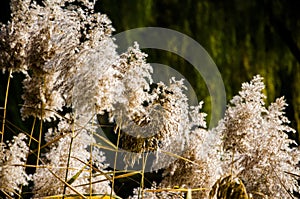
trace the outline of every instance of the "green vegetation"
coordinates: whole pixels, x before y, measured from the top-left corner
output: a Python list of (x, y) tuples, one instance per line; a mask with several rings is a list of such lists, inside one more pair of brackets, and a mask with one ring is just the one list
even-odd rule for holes
[[(112, 21), (117, 33), (134, 28), (152, 26), (170, 28), (186, 34), (196, 40), (206, 49), (213, 59), (221, 72), (226, 88), (227, 100), (231, 99), (234, 94), (238, 92), (241, 83), (246, 81), (256, 74), (260, 74), (265, 77), (267, 104), (273, 101), (276, 97), (285, 96), (289, 105), (286, 111), (292, 127), (298, 130), (296, 141), (300, 143), (300, 85), (298, 81), (300, 77), (300, 15), (298, 11), (300, 5), (299, 1), (287, 0), (246, 1), (230, 0), (225, 1), (191, 0), (182, 1), (176, 0), (148, 0), (144, 1), (134, 0), (101, 0), (96, 5), (96, 9), (108, 15)], [(187, 78), (196, 92), (198, 99), (205, 101), (204, 111), (210, 113), (209, 95), (201, 76), (191, 69), (191, 65), (181, 58), (171, 53), (148, 49), (143, 51), (149, 54), (148, 61), (165, 64), (173, 67)]]

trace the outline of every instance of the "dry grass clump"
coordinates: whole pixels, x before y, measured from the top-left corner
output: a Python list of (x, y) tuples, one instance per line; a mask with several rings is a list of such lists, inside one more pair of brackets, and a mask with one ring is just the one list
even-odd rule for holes
[[(34, 198), (45, 197), (118, 198), (115, 193), (115, 182), (117, 178), (128, 178), (137, 174), (141, 176), (140, 186), (135, 189), (131, 198), (221, 198), (291, 198), (293, 191), (300, 191), (297, 181), (299, 169), (296, 165), (300, 159), (299, 149), (290, 147), (297, 144), (287, 137), (287, 132), (295, 132), (288, 125), (289, 121), (284, 115), (285, 99), (280, 97), (267, 108), (264, 103), (264, 84), (261, 76), (256, 76), (248, 83), (244, 83), (240, 92), (229, 102), (225, 115), (216, 128), (208, 130), (205, 121), (206, 114), (201, 112), (202, 102), (197, 106), (190, 106), (187, 97), (183, 92), (186, 88), (183, 81), (171, 78), (169, 84), (152, 81), (152, 66), (146, 62), (147, 55), (141, 52), (137, 43), (120, 55), (115, 51), (117, 47), (111, 35), (113, 29), (107, 16), (99, 13), (94, 13), (94, 3), (87, 0), (45, 0), (41, 5), (29, 0), (11, 0), (12, 19), (6, 24), (1, 24), (0, 41), (0, 69), (9, 74), (3, 110), (0, 150), (0, 192), (7, 198), (22, 196), (28, 197), (28, 193)], [(17, 128), (16, 135), (10, 142), (8, 134), (9, 124), (6, 117), (10, 81), (16, 72), (24, 73), (21, 114), (24, 120), (31, 118), (33, 122), (31, 132), (23, 131)], [(149, 154), (154, 155), (156, 159), (150, 163), (152, 171), (164, 168), (161, 183), (153, 183), (151, 188), (145, 188), (145, 167)], [(107, 112), (108, 121), (114, 128), (110, 135), (118, 137), (115, 144), (97, 131), (103, 124), (98, 125), (96, 115), (100, 116)], [(142, 165), (141, 171), (120, 171), (126, 173), (117, 176), (117, 157), (121, 149), (127, 152), (124, 157), (125, 166), (131, 166), (140, 161)], [(114, 151), (114, 164), (108, 165), (103, 150)], [(39, 121), (39, 129), (35, 128)]]

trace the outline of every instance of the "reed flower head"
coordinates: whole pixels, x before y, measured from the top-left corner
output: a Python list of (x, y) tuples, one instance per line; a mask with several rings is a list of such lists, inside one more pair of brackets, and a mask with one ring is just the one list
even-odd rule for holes
[[(208, 190), (220, 179), (233, 179), (243, 183), (251, 198), (286, 198), (291, 192), (300, 190), (296, 180), (290, 173), (298, 174), (299, 170), (296, 166), (300, 159), (299, 148), (293, 147), (296, 143), (288, 139), (287, 132), (295, 131), (286, 125), (290, 122), (284, 115), (285, 99), (280, 98), (266, 108), (264, 101), (265, 97), (262, 91), (264, 87), (263, 79), (259, 75), (254, 77), (249, 83), (243, 83), (241, 91), (230, 101), (224, 117), (215, 129), (206, 130), (205, 113), (201, 112), (202, 102), (197, 106), (190, 108), (187, 97), (183, 92), (185, 88), (183, 81), (171, 78), (169, 84), (161, 82), (153, 83), (152, 76), (153, 68), (146, 61), (147, 55), (141, 51), (138, 44), (134, 43), (125, 53), (118, 55), (112, 34), (113, 28), (110, 21), (106, 15), (94, 12), (95, 3), (88, 0), (46, 0), (40, 5), (30, 0), (11, 0), (12, 19), (6, 24), (0, 24), (0, 70), (24, 73), (23, 90), (22, 98), (24, 102), (21, 111), (23, 119), (32, 116), (44, 120), (58, 119), (57, 128), (48, 129), (44, 139), (48, 144), (41, 155), (38, 168), (33, 176), (26, 174), (24, 165), (27, 159), (29, 148), (25, 142), (26, 136), (21, 133), (6, 144), (0, 143), (0, 190), (12, 195), (20, 191), (20, 185), (28, 185), (28, 181), (33, 179), (35, 197), (74, 193), (74, 190), (65, 187), (64, 179), (80, 193), (110, 193), (109, 177), (104, 171), (107, 167), (104, 154), (97, 148), (93, 133), (96, 127), (94, 123), (95, 116), (107, 113), (109, 119), (115, 126), (115, 132), (120, 134), (120, 147), (130, 152), (125, 155), (125, 163), (132, 166), (146, 152), (156, 153), (156, 160), (151, 167), (154, 171), (165, 167), (162, 182), (145, 191), (144, 198), (179, 198), (184, 194), (177, 192), (165, 192), (155, 193), (150, 190), (177, 186), (185, 188), (198, 188), (202, 191), (193, 192), (193, 198), (208, 198)], [(57, 111), (62, 111), (64, 107), (71, 109), (72, 115), (67, 113), (63, 116), (58, 116)], [(136, 189), (133, 198), (138, 198), (142, 190)]]
[(286, 104), (283, 97), (278, 99), (267, 108), (265, 109), (263, 99), (266, 97), (261, 93), (264, 86), (261, 76), (256, 76), (248, 83), (244, 83), (238, 95), (234, 97), (226, 112), (223, 120), (218, 127), (223, 139), (224, 156), (223, 167), (224, 171), (228, 173), (232, 172), (236, 176), (243, 180), (247, 190), (255, 198), (263, 198), (266, 196), (273, 198), (284, 198), (288, 196), (287, 190), (292, 193), (294, 190), (299, 191), (299, 187), (295, 178), (285, 172), (298, 173), (300, 168), (296, 169), (296, 165), (300, 158), (300, 154), (298, 148), (291, 148), (291, 144), (297, 144), (288, 138), (286, 132), (294, 132), (294, 130), (286, 125), (289, 121), (284, 115), (283, 111)]
[[(111, 190), (109, 183), (102, 171), (108, 166), (104, 163), (105, 159), (104, 154), (96, 148), (92, 146), (96, 142), (92, 134), (83, 129), (77, 127), (66, 120), (61, 120), (56, 130), (49, 130), (46, 136), (46, 141), (52, 143), (49, 148), (49, 150), (42, 159), (43, 163), (33, 176), (34, 184), (34, 191), (36, 197), (48, 196), (62, 194), (64, 190), (64, 183), (59, 180), (58, 177), (65, 180), (66, 170), (68, 173), (68, 181), (77, 174), (79, 174), (77, 178), (71, 184), (79, 193), (90, 193), (105, 194), (109, 194)], [(65, 194), (75, 194), (71, 189), (67, 188)], [(105, 181), (89, 185), (90, 182), (94, 182), (102, 180)], [(90, 168), (91, 165), (97, 169)]]
[(25, 166), (27, 159), (29, 148), (24, 140), (26, 140), (26, 135), (21, 132), (18, 136), (14, 136), (13, 140), (7, 144), (3, 143), (0, 144), (0, 190), (4, 192), (11, 194), (9, 195), (14, 195), (14, 193), (19, 193), (21, 190), (20, 186), (26, 186), (31, 179), (31, 175), (28, 175), (25, 170)]
[[(219, 153), (221, 148), (221, 141), (219, 133), (217, 131), (213, 130), (208, 131), (208, 130), (201, 128), (200, 124), (204, 122), (202, 119), (202, 122), (197, 124), (199, 125), (191, 130), (189, 134), (189, 141), (187, 145), (184, 150), (180, 153), (177, 152), (176, 154), (180, 154), (181, 158), (178, 158), (167, 167), (164, 172), (164, 176), (162, 181), (159, 185), (159, 187), (167, 187), (171, 188), (177, 186), (185, 188), (200, 189), (197, 191), (193, 191), (192, 196), (194, 198), (207, 198), (209, 193), (210, 188), (212, 187), (215, 182), (222, 174), (220, 155)], [(173, 149), (169, 152), (176, 150)], [(193, 122), (193, 127), (195, 124)], [(199, 113), (198, 116), (199, 119)]]
[[(114, 76), (116, 72), (113, 71), (112, 65), (118, 58), (111, 35), (113, 29), (110, 21), (106, 16), (99, 13), (93, 13), (93, 3), (86, 1), (81, 1), (83, 5), (71, 4), (73, 2), (48, 0), (43, 2), (42, 6), (30, 1), (12, 1), (11, 5), (12, 15), (11, 22), (1, 27), (0, 42), (0, 67), (4, 70), (21, 71), (26, 75), (23, 84), (23, 88), (24, 92), (22, 96), (24, 103), (21, 111), (23, 118), (30, 116), (36, 116), (44, 120), (49, 120), (55, 117), (55, 111), (62, 110), (63, 105), (71, 107), (73, 102), (77, 108), (81, 107), (80, 99), (91, 101), (82, 108), (94, 109), (96, 104), (100, 112), (106, 109), (110, 109), (111, 100), (116, 98), (115, 94), (118, 93), (120, 84), (116, 83)], [(86, 98), (81, 98), (85, 92)], [(114, 92), (109, 92), (109, 88)]]

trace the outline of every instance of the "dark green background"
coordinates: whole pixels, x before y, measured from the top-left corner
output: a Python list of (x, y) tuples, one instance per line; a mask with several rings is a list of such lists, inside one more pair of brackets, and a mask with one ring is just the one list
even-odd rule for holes
[[(300, 86), (298, 82), (300, 78), (300, 1), (296, 0), (249, 0), (245, 1), (233, 0), (220, 1), (212, 0), (189, 0), (183, 1), (171, 0), (101, 0), (96, 3), (96, 10), (109, 16), (117, 33), (134, 28), (151, 26), (169, 28), (185, 34), (199, 42), (211, 56), (221, 72), (226, 89), (227, 99), (229, 100), (239, 92), (242, 82), (249, 81), (255, 74), (261, 74), (265, 79), (267, 100), (267, 104), (274, 101), (276, 97), (285, 96), (289, 105), (286, 110), (288, 117), (291, 121), (291, 126), (300, 131)], [(185, 76), (191, 84), (196, 92), (198, 99), (205, 101), (204, 111), (210, 114), (210, 98), (205, 83), (197, 72), (183, 59), (171, 53), (149, 49), (144, 51), (149, 54), (148, 62), (156, 62), (171, 66)], [(17, 76), (12, 82), (13, 91), (10, 91), (10, 99), (8, 105), (13, 112), (17, 109), (13, 106), (22, 102), (16, 96), (21, 91)], [(8, 1), (1, 1), (0, 10), (0, 22), (7, 22), (10, 13)], [(3, 104), (7, 75), (1, 75), (1, 85), (0, 102)], [(18, 124), (16, 113), (8, 113), (14, 116), (14, 120)], [(298, 132), (294, 139), (300, 141)]]
[[(259, 74), (265, 78), (267, 100), (266, 105), (272, 102), (278, 97), (285, 96), (289, 105), (286, 110), (288, 117), (291, 121), (291, 126), (299, 132), (300, 128), (300, 86), (299, 82), (300, 76), (300, 1), (292, 0), (248, 0), (244, 1), (236, 0), (219, 1), (215, 0), (188, 0), (184, 1), (176, 0), (99, 0), (96, 5), (96, 10), (109, 16), (117, 33), (134, 28), (151, 26), (169, 28), (185, 34), (199, 42), (207, 51), (213, 59), (220, 70), (226, 89), (227, 99), (230, 100), (241, 88), (242, 83), (251, 80), (254, 75)], [(204, 111), (210, 113), (210, 99), (205, 83), (199, 74), (183, 59), (171, 53), (157, 50), (143, 50), (149, 54), (148, 61), (166, 64), (181, 72), (190, 82), (197, 94), (198, 100), (205, 100)], [(296, 140), (300, 141), (299, 133), (293, 136)]]

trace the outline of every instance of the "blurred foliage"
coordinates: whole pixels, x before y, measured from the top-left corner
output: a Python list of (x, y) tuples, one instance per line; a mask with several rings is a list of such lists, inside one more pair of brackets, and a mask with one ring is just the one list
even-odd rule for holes
[[(300, 6), (300, 1), (294, 0), (278, 0), (250, 1), (228, 0), (224, 1), (208, 0), (188, 0), (184, 1), (174, 0), (99, 0), (96, 4), (96, 10), (107, 14), (112, 21), (117, 33), (134, 28), (151, 26), (169, 28), (187, 35), (199, 42), (210, 55), (220, 70), (226, 89), (227, 99), (230, 100), (239, 90), (242, 82), (248, 81), (256, 74), (261, 74), (265, 79), (267, 100), (267, 104), (284, 95), (289, 105), (286, 111), (292, 127), (297, 130), (297, 135), (292, 137), (300, 143), (300, 85), (298, 81), (300, 77), (300, 14), (297, 10)], [(164, 64), (170, 66), (183, 75), (189, 82), (195, 91), (198, 99), (205, 101), (204, 112), (211, 113), (209, 93), (202, 78), (190, 64), (182, 58), (169, 52), (150, 49), (143, 50), (149, 54), (148, 61)], [(8, 118), (20, 118), (17, 111), (22, 101), (18, 96), (21, 91), (20, 83), (21, 75), (15, 75), (10, 92)], [(0, 21), (6, 23), (10, 14), (8, 0), (1, 2), (1, 10)], [(7, 74), (1, 75), (0, 95), (0, 103), (4, 105), (4, 96), (6, 85)], [(24, 124), (18, 119), (17, 125), (21, 128)], [(207, 121), (209, 121), (209, 113)]]
[[(286, 110), (288, 118), (292, 121), (291, 126), (297, 130), (297, 135), (292, 137), (300, 142), (300, 85), (298, 81), (300, 77), (300, 14), (297, 10), (300, 6), (300, 1), (294, 0), (280, 0), (248, 1), (228, 0), (224, 1), (208, 0), (142, 0), (100, 0), (96, 5), (96, 10), (105, 13), (110, 17), (117, 33), (134, 28), (151, 26), (169, 28), (185, 34), (199, 42), (207, 51), (215, 62), (221, 72), (226, 89), (227, 99), (230, 100), (240, 89), (241, 83), (248, 81), (256, 74), (261, 74), (265, 79), (267, 100), (267, 104), (274, 101), (276, 97), (285, 96), (289, 105)], [(199, 74), (193, 70), (191, 65), (181, 58), (171, 53), (148, 49), (144, 52), (149, 54), (148, 61), (165, 64), (171, 66), (185, 76), (196, 92), (198, 99), (205, 101), (204, 111), (210, 113), (210, 104), (209, 95), (205, 83)]]

